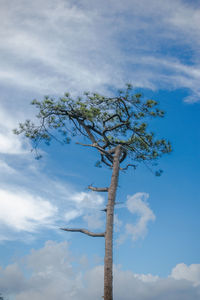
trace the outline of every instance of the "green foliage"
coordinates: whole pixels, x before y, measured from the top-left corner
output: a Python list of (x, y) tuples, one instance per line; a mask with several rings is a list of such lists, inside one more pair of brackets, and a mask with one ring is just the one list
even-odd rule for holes
[[(37, 116), (40, 124), (36, 125), (29, 120), (24, 123), (19, 123), (19, 128), (15, 130), (15, 134), (23, 134), (33, 142), (34, 147), (37, 147), (39, 142), (44, 140), (48, 145), (53, 137), (58, 139), (58, 132), (64, 143), (69, 143), (72, 137), (77, 135), (81, 135), (89, 139), (96, 147), (99, 151), (101, 155), (101, 162), (108, 164), (112, 161), (111, 149), (114, 149), (117, 145), (121, 145), (124, 154), (124, 158), (121, 162), (128, 157), (136, 161), (150, 161), (155, 160), (163, 154), (171, 152), (171, 144), (164, 139), (155, 139), (154, 133), (148, 131), (148, 124), (150, 120), (159, 117), (164, 117), (164, 112), (158, 108), (158, 103), (153, 99), (144, 100), (141, 94), (134, 94), (132, 86), (129, 83), (124, 90), (120, 90), (116, 97), (108, 97), (95, 93), (85, 92), (82, 97), (73, 99), (68, 92), (62, 97), (57, 100), (45, 95), (44, 101), (33, 100), (32, 103), (39, 111)], [(99, 162), (98, 166), (102, 165)]]
[(95, 167), (102, 168), (102, 166), (101, 161), (98, 160), (97, 162), (96, 160)]

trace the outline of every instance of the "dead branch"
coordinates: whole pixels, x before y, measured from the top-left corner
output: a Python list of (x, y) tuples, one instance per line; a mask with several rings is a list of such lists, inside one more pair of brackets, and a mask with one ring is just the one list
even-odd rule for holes
[(100, 211), (107, 212), (107, 208), (103, 208), (105, 209), (100, 209), (102, 210)]
[(85, 144), (78, 142), (75, 143), (82, 146), (91, 147), (95, 147), (94, 144)]
[(80, 232), (89, 236), (96, 237), (105, 237), (105, 233), (94, 233), (89, 231), (85, 229), (79, 228), (75, 229), (71, 228), (60, 228), (61, 230), (71, 232)]
[(100, 192), (108, 192), (108, 187), (103, 188), (99, 188), (91, 186), (88, 186), (88, 190), (89, 189), (93, 191)]

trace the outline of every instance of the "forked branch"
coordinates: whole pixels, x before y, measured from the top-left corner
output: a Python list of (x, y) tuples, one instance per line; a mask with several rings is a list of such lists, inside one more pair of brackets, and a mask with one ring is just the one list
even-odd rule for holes
[(105, 233), (94, 233), (89, 231), (85, 229), (79, 228), (75, 229), (71, 228), (60, 228), (61, 230), (71, 232), (80, 232), (89, 236), (96, 237), (105, 237)]

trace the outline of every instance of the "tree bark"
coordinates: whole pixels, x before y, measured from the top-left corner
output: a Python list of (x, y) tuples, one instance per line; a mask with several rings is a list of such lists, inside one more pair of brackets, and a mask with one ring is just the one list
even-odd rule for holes
[(121, 151), (121, 147), (122, 146), (118, 145), (115, 150), (115, 152), (113, 164), (113, 169), (110, 186), (108, 190), (108, 202), (107, 207), (106, 222), (105, 243), (105, 248), (104, 269), (104, 300), (113, 300), (113, 229), (114, 213), (114, 209), (116, 194), (118, 183), (119, 171), (120, 163), (119, 163)]

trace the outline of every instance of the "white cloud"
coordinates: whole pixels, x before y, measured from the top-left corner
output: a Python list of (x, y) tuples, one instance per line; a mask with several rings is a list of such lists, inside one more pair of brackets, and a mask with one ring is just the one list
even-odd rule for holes
[(14, 135), (12, 130), (16, 127), (16, 119), (11, 116), (9, 112), (1, 105), (0, 108), (0, 154), (24, 154), (27, 152), (27, 148), (28, 144), (26, 142), (26, 144), (22, 141), (22, 137)]
[(103, 208), (103, 206), (105, 199), (101, 196), (98, 194), (94, 192), (72, 192), (67, 194), (67, 200), (71, 203), (71, 207), (73, 204), (73, 207), (66, 212), (65, 215), (65, 219), (68, 223), (69, 222), (77, 218), (82, 217), (85, 222), (87, 223), (87, 227), (92, 230), (99, 229), (103, 227), (104, 223), (103, 217), (103, 213), (99, 211)]
[(3, 172), (5, 176), (5, 173), (11, 174), (15, 174), (16, 172), (16, 170), (14, 169), (5, 162), (1, 160), (0, 161), (0, 168), (1, 172)]
[(156, 282), (159, 278), (159, 276), (157, 276), (150, 274), (134, 274), (135, 278), (137, 278), (142, 281), (145, 282)]
[[(42, 93), (63, 93), (66, 88), (73, 91), (90, 90), (107, 91), (108, 86), (120, 87), (127, 81), (131, 80), (136, 87), (155, 88), (188, 88), (191, 94), (186, 101), (199, 101), (200, 93), (198, 86), (200, 65), (199, 58), (199, 23), (200, 9), (179, 0), (170, 0), (166, 3), (158, 0), (150, 0), (135, 1), (126, 0), (124, 5), (118, 1), (107, 1), (95, 2), (88, 0), (83, 3), (60, 0), (56, 2), (52, 1), (43, 1), (43, 5), (37, 0), (32, 4), (19, 0), (17, 5), (11, 0), (9, 7), (5, 1), (1, 6), (1, 51), (3, 59), (1, 63), (0, 81), (9, 86), (20, 86), (25, 89), (36, 90)], [(153, 66), (145, 62), (149, 59), (153, 61)], [(182, 71), (185, 67), (189, 72)], [(161, 62), (166, 62), (165, 66)], [(185, 56), (189, 57), (188, 61)]]
[(8, 135), (0, 133), (0, 152), (6, 154), (19, 154), (23, 153), (21, 147), (21, 143), (19, 139), (13, 136), (10, 135), (12, 134), (8, 134)]
[(35, 231), (38, 227), (43, 226), (49, 226), (53, 223), (55, 216), (57, 212), (57, 208), (51, 204), (51, 203), (40, 197), (31, 195), (26, 192), (22, 191), (11, 191), (0, 189), (0, 224), (6, 226), (10, 227), (13, 231), (22, 231), (31, 232)]
[(71, 196), (70, 194), (68, 199), (72, 201), (77, 204), (79, 208), (95, 208), (95, 209), (102, 206), (104, 201), (104, 198), (98, 194), (94, 192), (81, 192), (77, 193), (73, 193)]
[(182, 263), (181, 263), (179, 264), (178, 264), (173, 268), (171, 273), (171, 277), (178, 280), (184, 279), (192, 282), (195, 286), (200, 285), (200, 264), (192, 264), (188, 266), (186, 264)]
[(123, 222), (119, 219), (117, 214), (115, 214), (114, 217), (114, 228), (115, 232), (119, 232), (123, 224)]
[(103, 213), (101, 212), (96, 211), (96, 212), (93, 211), (92, 213), (84, 215), (83, 219), (87, 222), (87, 224), (88, 228), (92, 230), (99, 229), (103, 228), (105, 225), (105, 221), (103, 219)]
[(128, 196), (128, 199), (126, 203), (127, 205), (128, 210), (133, 214), (135, 214), (139, 216), (139, 220), (134, 225), (130, 224), (126, 224), (126, 229), (127, 233), (132, 235), (132, 239), (135, 240), (139, 238), (137, 237), (144, 237), (147, 231), (147, 226), (149, 222), (149, 221), (153, 221), (155, 220), (155, 216), (153, 212), (150, 208), (148, 203), (147, 200), (150, 196), (146, 193), (136, 193), (136, 194), (132, 196)]
[[(3, 289), (3, 292), (9, 293), (10, 294), (18, 292), (26, 288), (26, 281), (23, 273), (20, 269), (19, 265), (16, 263), (12, 263), (14, 264), (9, 265), (4, 269), (0, 267), (0, 288)], [(12, 282), (12, 285), (9, 284)], [(1, 291), (2, 294), (2, 290)]]
[(82, 213), (80, 213), (82, 212), (74, 209), (73, 209), (68, 211), (64, 214), (64, 218), (67, 222), (71, 222), (69, 221), (76, 219), (74, 218), (80, 217)]
[[(66, 299), (66, 294), (69, 300), (86, 300), (100, 299), (103, 294), (103, 266), (97, 266), (86, 271), (81, 267), (74, 269), (73, 264), (74, 258), (71, 253), (66, 242), (58, 243), (49, 240), (42, 249), (34, 250), (23, 259), (24, 263), (23, 265), (17, 262), (8, 266), (4, 269), (0, 267), (0, 289), (3, 294), (8, 295), (13, 294), (17, 300), (23, 300), (27, 299), (32, 300), (49, 300), (58, 299), (62, 300)], [(200, 294), (200, 290), (199, 286), (194, 286), (195, 280), (185, 278), (187, 273), (187, 271), (190, 275), (190, 268), (183, 270), (182, 276), (180, 271), (179, 279), (169, 278), (163, 278), (149, 274), (137, 274), (131, 271), (125, 271), (114, 265), (114, 296), (116, 300), (132, 300), (134, 296), (137, 300), (195, 300), (199, 298)], [(22, 270), (28, 271), (29, 276), (25, 277)], [(193, 266), (198, 268), (198, 264)], [(184, 277), (184, 281), (181, 277)]]
[(139, 238), (144, 238), (147, 232), (147, 228), (150, 221), (155, 221), (155, 216), (153, 212), (150, 208), (148, 203), (147, 200), (149, 198), (149, 194), (145, 193), (137, 193), (135, 194), (127, 197), (126, 206), (130, 213), (134, 215), (139, 216), (138, 217), (134, 224), (132, 223), (126, 223), (125, 226), (125, 231), (120, 234), (117, 240), (117, 243), (120, 244), (124, 242), (126, 238), (130, 235), (131, 236), (133, 241), (135, 241)]
[[(10, 159), (8, 164), (5, 158), (5, 161), (0, 160), (0, 222), (1, 226), (0, 231), (0, 241), (12, 240), (20, 237), (29, 232), (29, 237), (37, 237), (34, 232), (37, 230), (37, 232), (44, 228), (51, 228), (67, 226), (76, 226), (77, 218), (79, 226), (94, 229), (100, 229), (104, 224), (103, 219), (104, 213), (99, 211), (103, 208), (104, 198), (96, 193), (92, 192), (77, 192), (75, 187), (65, 183), (60, 182), (54, 178), (53, 179), (46, 175), (41, 162), (37, 162), (33, 159), (25, 159), (22, 164), (22, 160)], [(15, 168), (11, 168), (14, 164)]]

